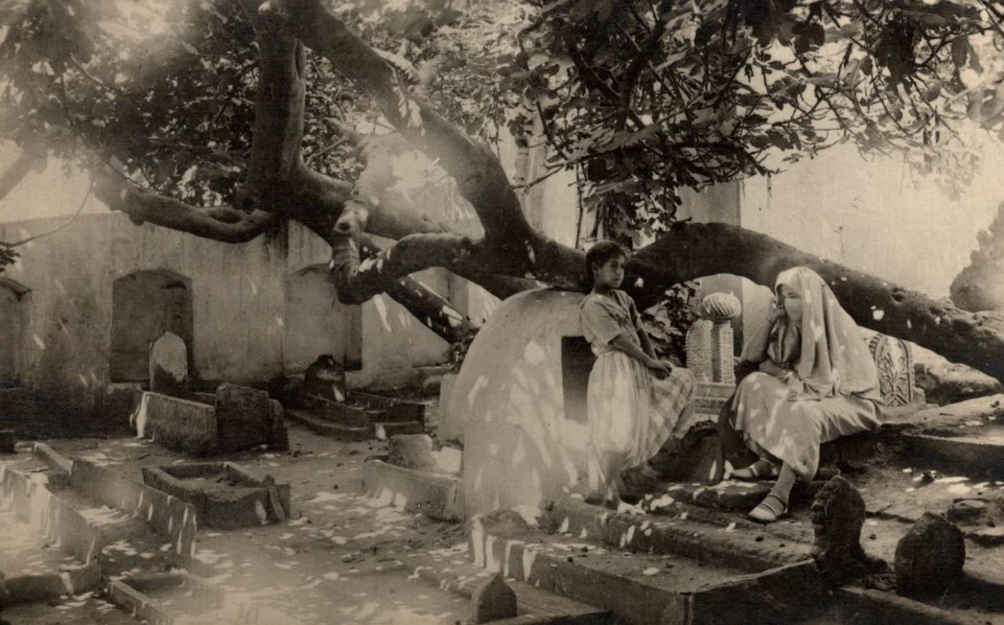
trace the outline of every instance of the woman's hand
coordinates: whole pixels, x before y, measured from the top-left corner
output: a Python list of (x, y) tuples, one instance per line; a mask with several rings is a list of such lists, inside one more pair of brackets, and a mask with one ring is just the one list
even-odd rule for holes
[(772, 325), (775, 323), (785, 315), (783, 308), (779, 304), (776, 298), (772, 298), (770, 303), (768, 315), (768, 324)]
[(788, 388), (787, 401), (797, 401), (804, 392), (804, 385), (798, 375), (793, 371), (789, 371), (782, 379)]

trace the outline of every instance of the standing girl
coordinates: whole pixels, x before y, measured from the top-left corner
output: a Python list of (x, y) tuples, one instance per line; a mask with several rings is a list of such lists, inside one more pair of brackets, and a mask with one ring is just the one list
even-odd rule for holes
[(588, 380), (587, 407), (592, 449), (588, 478), (589, 495), (613, 504), (623, 492), (621, 473), (629, 469), (640, 470), (644, 476), (654, 477), (655, 473), (647, 463), (673, 434), (690, 404), (695, 388), (695, 379), (687, 369), (676, 368), (668, 361), (655, 358), (649, 338), (641, 327), (639, 314), (632, 298), (620, 288), (628, 255), (624, 248), (611, 241), (600, 241), (592, 246), (586, 256), (587, 280), (591, 289), (581, 303), (581, 322), (584, 335), (597, 358)]

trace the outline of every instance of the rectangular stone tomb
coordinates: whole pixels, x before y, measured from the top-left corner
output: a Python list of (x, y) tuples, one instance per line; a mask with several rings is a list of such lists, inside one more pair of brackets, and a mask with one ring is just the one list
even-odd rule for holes
[[(224, 383), (212, 397), (215, 404), (205, 403), (152, 392), (143, 392), (137, 406), (130, 419), (139, 437), (150, 438), (166, 447), (195, 455), (208, 455), (238, 451), (266, 444), (273, 450), (285, 451), (288, 447), (287, 433), (283, 420), (283, 410), (278, 401), (270, 399), (266, 391)], [(208, 394), (201, 394), (200, 399), (209, 399)]]
[(215, 463), (191, 463), (142, 468), (144, 483), (174, 496), (193, 505), (196, 509), (199, 522), (206, 527), (225, 530), (256, 526), (286, 520), (290, 513), (290, 484), (278, 484), (269, 476), (258, 479), (236, 464), (229, 462)]

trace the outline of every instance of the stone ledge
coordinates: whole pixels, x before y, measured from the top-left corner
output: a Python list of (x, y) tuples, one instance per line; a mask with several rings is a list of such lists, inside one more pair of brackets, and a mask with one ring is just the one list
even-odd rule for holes
[[(567, 598), (561, 595), (543, 591), (523, 582), (509, 579), (505, 582), (516, 592), (519, 615), (512, 618), (492, 621), (492, 625), (608, 625), (612, 616), (610, 611)], [(415, 569), (414, 575), (438, 588), (470, 600), (478, 584), (492, 577), (495, 572), (469, 564), (460, 566), (452, 565), (441, 569), (430, 566), (420, 566)]]
[(561, 557), (525, 540), (495, 533), (476, 520), (471, 533), (471, 548), (475, 565), (511, 577), (540, 589), (552, 592), (608, 610), (627, 623), (705, 623), (719, 625), (747, 625), (750, 614), (757, 614), (761, 622), (798, 622), (825, 608), (826, 591), (812, 561), (806, 560), (749, 574), (722, 574), (726, 578), (716, 582), (698, 583), (693, 587), (681, 584), (671, 575), (629, 574), (629, 570), (641, 569), (653, 556), (625, 554), (607, 554), (600, 563), (598, 554), (591, 557)]
[(444, 521), (462, 521), (464, 517), (463, 493), (461, 479), (456, 476), (405, 468), (390, 464), (380, 459), (371, 459), (363, 462), (363, 488), (368, 495), (383, 500), (387, 503), (411, 512), (420, 512), (433, 519)]
[(890, 592), (854, 587), (844, 587), (835, 590), (836, 605), (840, 611), (847, 610), (849, 614), (860, 614), (863, 610), (874, 617), (868, 622), (881, 623), (900, 623), (912, 625), (984, 625), (993, 622), (984, 617), (978, 618), (972, 615), (958, 614), (950, 610), (940, 609)]
[(762, 530), (754, 534), (736, 530), (737, 525), (723, 527), (689, 519), (690, 512), (684, 511), (674, 518), (660, 515), (643, 515), (621, 514), (573, 499), (563, 499), (552, 504), (541, 521), (542, 526), (557, 528), (561, 531), (599, 541), (611, 547), (637, 553), (676, 554), (699, 561), (718, 563), (750, 572), (801, 562), (810, 557), (811, 544), (798, 543)]

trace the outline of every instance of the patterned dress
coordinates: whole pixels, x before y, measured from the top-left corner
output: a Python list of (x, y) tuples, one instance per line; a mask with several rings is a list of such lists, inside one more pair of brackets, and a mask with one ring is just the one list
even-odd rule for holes
[[(787, 463), (801, 479), (810, 480), (818, 469), (820, 444), (840, 437), (878, 427), (877, 404), (880, 400), (876, 367), (857, 325), (838, 303), (834, 294), (818, 274), (805, 267), (797, 267), (778, 275), (775, 290), (783, 284), (799, 294), (802, 300), (802, 317), (800, 323), (792, 324), (784, 318), (751, 334), (741, 359), (761, 365), (761, 371), (750, 374), (741, 381), (729, 405), (732, 426), (754, 452)], [(785, 371), (785, 380), (766, 371)]]
[(594, 492), (617, 493), (619, 489), (619, 476), (622, 471), (642, 464), (654, 456), (670, 437), (684, 435), (690, 404), (697, 383), (689, 370), (675, 367), (669, 376), (660, 380), (639, 361), (609, 344), (617, 335), (623, 335), (640, 347), (640, 319), (634, 301), (624, 291), (614, 290), (608, 295), (589, 293), (581, 303), (581, 319), (583, 332), (597, 358), (589, 375), (587, 395), (587, 412), (591, 434), (591, 459), (588, 473), (589, 489)]

